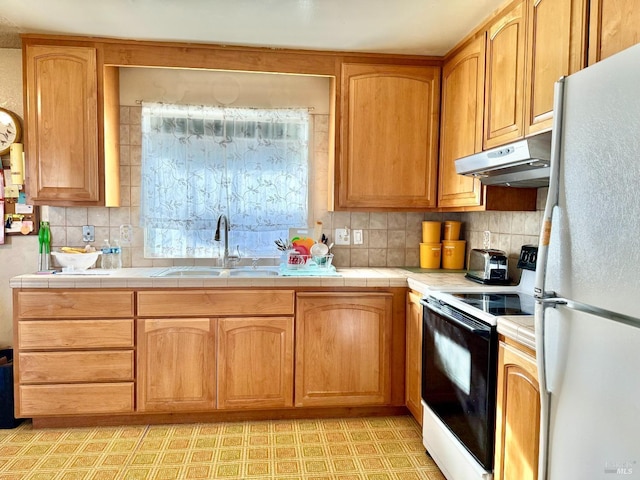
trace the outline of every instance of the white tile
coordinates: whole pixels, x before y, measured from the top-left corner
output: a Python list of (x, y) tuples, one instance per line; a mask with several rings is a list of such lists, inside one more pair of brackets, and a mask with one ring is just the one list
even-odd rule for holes
[(120, 208), (110, 208), (110, 222), (109, 224), (111, 228), (119, 228), (120, 225), (127, 224), (131, 224), (130, 209), (127, 207), (122, 207)]
[(80, 226), (87, 225), (88, 216), (87, 207), (68, 207), (66, 210), (66, 226)]
[(123, 166), (128, 166), (131, 164), (130, 155), (130, 146), (128, 145), (120, 145), (120, 165)]
[(88, 217), (87, 224), (92, 225), (96, 227), (109, 227), (109, 209), (105, 207), (94, 207), (88, 209)]
[(370, 229), (387, 229), (388, 221), (388, 213), (380, 213), (374, 212), (370, 214)]
[(129, 124), (130, 122), (130, 107), (126, 106), (120, 106), (120, 120), (119, 120), (121, 124)]
[(129, 145), (130, 143), (130, 125), (121, 124), (120, 127), (120, 144), (123, 145)]
[(66, 207), (53, 207), (49, 206), (48, 209), (48, 214), (50, 225), (51, 227), (56, 226), (66, 226)]
[(511, 227), (509, 231), (514, 234), (525, 234), (526, 212), (512, 212), (512, 220)]
[(142, 154), (142, 148), (139, 146), (131, 146), (130, 149), (130, 164), (133, 165), (139, 165), (141, 164)]

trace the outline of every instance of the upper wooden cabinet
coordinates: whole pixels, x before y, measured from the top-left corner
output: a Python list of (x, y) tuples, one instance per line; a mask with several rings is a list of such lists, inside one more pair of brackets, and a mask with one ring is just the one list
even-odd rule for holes
[(485, 37), (481, 36), (470, 42), (445, 62), (443, 68), (442, 91), (441, 132), (439, 171), (438, 205), (442, 207), (455, 207), (481, 204), (482, 186), (480, 180), (456, 174), (455, 160), (478, 152), (482, 150), (484, 99)]
[(593, 64), (616, 53), (640, 42), (640, 9), (637, 0), (590, 0), (589, 52), (589, 65)]
[(583, 68), (586, 60), (586, 34), (587, 0), (523, 0), (495, 20), (487, 32), (487, 65), (484, 149), (492, 148), (537, 132), (549, 130), (552, 125), (554, 84), (562, 76), (571, 74)]
[(525, 114), (524, 135), (550, 130), (552, 126), (554, 90), (555, 82), (562, 76), (569, 75), (585, 67), (586, 58), (586, 32), (587, 0), (528, 0), (527, 9), (527, 40), (526, 85), (524, 103)]
[(406, 210), (436, 207), (436, 187), (440, 93), (440, 67), (376, 64), (344, 63), (342, 67), (341, 92), (341, 144), (337, 175), (337, 194), (336, 209)]
[(573, 73), (584, 67), (586, 54), (586, 34), (587, 0), (524, 0), (510, 5), (482, 30), (483, 35), (478, 35), (455, 49), (445, 60), (443, 71), (438, 206), (442, 208), (472, 210), (536, 210), (536, 189), (511, 189), (504, 187), (483, 187), (479, 180), (457, 175), (455, 169), (456, 159), (511, 142), (520, 138), (551, 129), (553, 117), (554, 84), (561, 76)]
[(506, 13), (498, 18), (487, 30), (486, 61), (485, 102), (484, 149), (488, 149), (514, 140), (523, 136), (523, 100), (525, 70), (524, 66), (526, 34), (526, 15), (525, 4), (519, 2)]
[[(105, 115), (111, 123), (119, 121), (117, 89), (117, 69), (108, 69), (103, 73), (99, 51), (95, 46), (76, 42), (70, 45), (45, 43), (40, 44), (26, 37), (23, 41), (23, 54), (25, 91), (26, 155), (28, 167), (28, 191), (31, 201), (36, 204), (58, 205), (119, 206), (119, 183), (117, 168), (118, 160), (119, 127), (106, 128)], [(105, 178), (105, 170), (110, 173), (109, 179)], [(109, 153), (105, 157), (105, 147)]]
[(438, 202), (439, 207), (454, 210), (536, 210), (536, 189), (514, 189), (506, 187), (483, 186), (478, 179), (456, 174), (455, 160), (482, 151), (483, 137), (484, 94), (485, 78), (485, 35), (480, 35), (467, 43), (447, 58), (443, 67), (441, 129)]

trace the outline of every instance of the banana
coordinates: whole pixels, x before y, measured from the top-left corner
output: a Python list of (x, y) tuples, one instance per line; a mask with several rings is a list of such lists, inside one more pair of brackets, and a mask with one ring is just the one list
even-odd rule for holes
[(76, 254), (82, 254), (87, 253), (84, 248), (68, 247), (61, 247), (61, 251), (65, 253)]

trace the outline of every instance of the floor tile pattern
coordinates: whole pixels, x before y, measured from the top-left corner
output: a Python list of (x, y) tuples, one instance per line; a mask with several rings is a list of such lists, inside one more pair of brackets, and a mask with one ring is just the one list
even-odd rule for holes
[(411, 416), (365, 418), (259, 421), (223, 423), (56, 429), (33, 429), (29, 421), (12, 430), (0, 430), (0, 480), (189, 480), (193, 479), (374, 480), (445, 480), (430, 458), (426, 456), (421, 440), (421, 429)]

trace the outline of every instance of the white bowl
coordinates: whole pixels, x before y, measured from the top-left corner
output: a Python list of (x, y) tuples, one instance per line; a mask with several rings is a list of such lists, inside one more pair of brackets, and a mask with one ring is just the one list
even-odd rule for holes
[(86, 270), (94, 265), (102, 252), (99, 251), (86, 253), (73, 253), (57, 252), (55, 251), (50, 253), (54, 257), (56, 262), (59, 266), (73, 270)]

